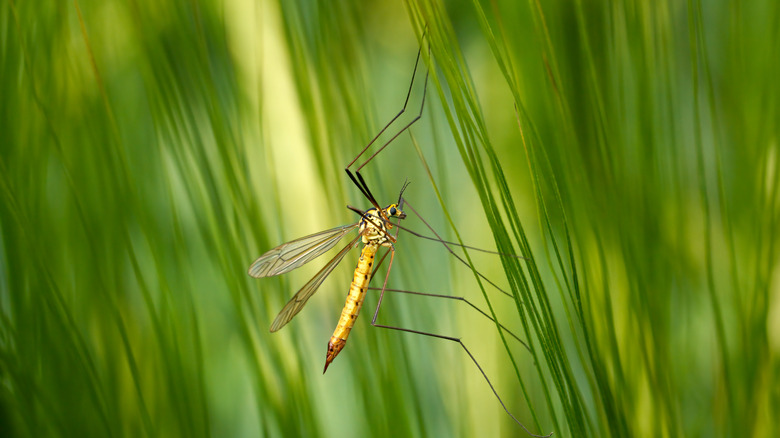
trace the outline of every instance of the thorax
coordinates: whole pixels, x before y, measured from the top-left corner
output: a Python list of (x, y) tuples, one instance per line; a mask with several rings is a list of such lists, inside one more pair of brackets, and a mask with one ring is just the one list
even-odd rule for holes
[(362, 235), (362, 240), (364, 244), (380, 246), (392, 246), (392, 242), (390, 241), (386, 224), (384, 219), (379, 214), (375, 208), (373, 208), (366, 211), (366, 216), (360, 220), (360, 231)]

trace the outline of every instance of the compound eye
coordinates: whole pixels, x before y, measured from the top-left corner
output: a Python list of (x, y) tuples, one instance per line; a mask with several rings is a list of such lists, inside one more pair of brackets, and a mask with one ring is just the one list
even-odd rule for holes
[(391, 216), (395, 216), (397, 212), (397, 210), (394, 206), (389, 209), (389, 212)]

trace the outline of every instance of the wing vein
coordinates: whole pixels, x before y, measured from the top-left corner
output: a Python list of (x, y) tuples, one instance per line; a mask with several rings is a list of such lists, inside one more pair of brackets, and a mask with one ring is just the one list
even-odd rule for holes
[(270, 328), (271, 333), (277, 331), (289, 322), (304, 306), (308, 300), (318, 289), (325, 279), (341, 261), (348, 252), (356, 246), (361, 236), (359, 235), (349, 243), (291, 298), (275, 319)]
[(291, 271), (316, 258), (335, 246), (346, 233), (357, 227), (357, 223), (334, 228), (290, 241), (268, 251), (262, 255), (249, 267), (248, 274), (253, 277), (259, 278), (279, 275)]

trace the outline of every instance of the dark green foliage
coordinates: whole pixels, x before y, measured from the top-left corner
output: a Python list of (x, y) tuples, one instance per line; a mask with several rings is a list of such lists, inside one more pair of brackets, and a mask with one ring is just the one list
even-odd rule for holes
[[(780, 10), (776, 2), (521, 2), (511, 1), (303, 2), (147, 1), (69, 2), (8, 0), (0, 8), (0, 436), (521, 436), (525, 434), (503, 411), (476, 367), (456, 343), (369, 327), (377, 297), (370, 294), (346, 349), (322, 376), (327, 341), (335, 325), (357, 257), (348, 257), (301, 313), (279, 333), (270, 334), (267, 327), (284, 304), (329, 257), (278, 278), (254, 280), (245, 273), (253, 259), (281, 242), (358, 219), (344, 205), (368, 207), (342, 169), (403, 104), (417, 48), (423, 44), (421, 67), (400, 127), (418, 113), (425, 71), (431, 72), (423, 118), (361, 171), (381, 204), (394, 202), (406, 178), (412, 182), (404, 197), (445, 239), (525, 257), (521, 259), (466, 251), (462, 256), (512, 296), (505, 296), (439, 246), (401, 232), (388, 287), (466, 297), (530, 343), (529, 351), (463, 303), (387, 293), (378, 322), (461, 337), (512, 412), (531, 432), (561, 436), (778, 436), (780, 324), (778, 297), (778, 91)], [(405, 226), (432, 235), (409, 211)]]

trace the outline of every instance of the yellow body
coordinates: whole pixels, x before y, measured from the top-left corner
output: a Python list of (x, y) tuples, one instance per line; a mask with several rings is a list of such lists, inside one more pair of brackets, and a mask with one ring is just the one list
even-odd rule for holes
[(337, 326), (330, 340), (327, 352), (325, 370), (329, 364), (339, 353), (345, 345), (348, 337), (363, 304), (366, 292), (371, 276), (371, 272), (376, 253), (380, 245), (373, 243), (368, 243), (362, 250), (347, 297), (345, 305), (343, 309)]
[(360, 232), (362, 236), (362, 240), (365, 245), (362, 250), (342, 313), (337, 326), (329, 342), (326, 358), (325, 371), (333, 360), (345, 346), (348, 337), (362, 306), (371, 277), (373, 264), (377, 252), (382, 245), (393, 249), (393, 243), (395, 239), (388, 234), (388, 230), (393, 226), (387, 221), (386, 217), (397, 217), (404, 218), (405, 215), (396, 204), (392, 204), (380, 213), (377, 209), (371, 209), (366, 212), (360, 224)]

